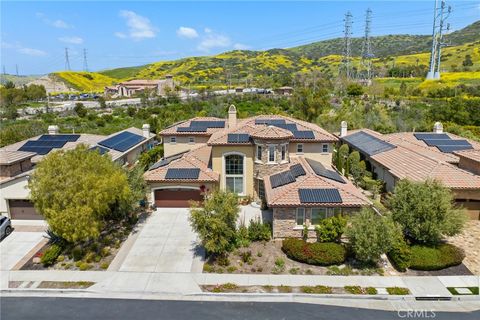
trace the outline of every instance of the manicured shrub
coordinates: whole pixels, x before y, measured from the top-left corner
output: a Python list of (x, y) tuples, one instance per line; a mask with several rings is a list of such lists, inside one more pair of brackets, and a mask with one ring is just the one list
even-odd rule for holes
[(402, 239), (398, 239), (400, 240), (393, 242), (391, 250), (387, 254), (390, 261), (397, 271), (405, 272), (410, 265), (411, 257), (411, 251), (409, 245)]
[(105, 262), (101, 264), (100, 267), (100, 268), (105, 270), (108, 269), (109, 265), (109, 263)]
[(41, 258), (41, 261), (44, 266), (49, 266), (55, 263), (63, 248), (56, 244), (53, 244), (47, 249)]
[(309, 243), (299, 239), (293, 238), (290, 238), (283, 240), (282, 250), (289, 258), (297, 261), (315, 265), (320, 265), (325, 266), (344, 263), (346, 256), (346, 249), (341, 244), (333, 243)]
[(387, 287), (386, 289), (388, 293), (388, 294), (393, 295), (408, 295), (410, 293), (408, 289), (407, 288), (395, 287)]
[(76, 246), (72, 249), (72, 253), (73, 259), (74, 261), (78, 261), (82, 259), (83, 255), (83, 251), (81, 246)]
[(411, 246), (411, 255), (410, 268), (416, 270), (439, 270), (461, 264), (465, 256), (463, 250), (450, 244), (442, 244), (435, 246), (431, 246), (415, 245)]
[(90, 269), (92, 267), (89, 263), (83, 262), (81, 264), (80, 262), (79, 268), (82, 272), (83, 271)]
[(258, 220), (251, 220), (248, 229), (248, 236), (251, 241), (267, 241), (271, 239), (272, 229), (272, 227), (270, 223), (263, 223)]
[(362, 294), (364, 293), (361, 287), (359, 286), (345, 286), (344, 288), (348, 293), (355, 294)]
[(376, 295), (377, 293), (377, 289), (373, 287), (367, 287), (366, 289), (365, 287), (365, 292), (369, 295)]
[(277, 287), (278, 291), (281, 293), (291, 293), (292, 291), (292, 287), (290, 286), (281, 285)]
[(318, 242), (338, 242), (340, 239), (345, 229), (346, 223), (346, 219), (342, 216), (336, 216), (320, 220), (320, 224), (315, 227), (315, 230)]
[(332, 293), (332, 289), (331, 287), (318, 285), (319, 286), (303, 286), (300, 288), (301, 292), (309, 294), (328, 294)]

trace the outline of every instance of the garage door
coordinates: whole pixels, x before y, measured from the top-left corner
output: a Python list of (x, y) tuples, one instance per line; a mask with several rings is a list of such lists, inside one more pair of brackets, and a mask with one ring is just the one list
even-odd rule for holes
[(39, 214), (37, 213), (33, 205), (30, 201), (26, 200), (9, 200), (9, 204), (11, 219), (30, 220), (41, 220), (44, 218)]
[(175, 207), (180, 208), (185, 207), (189, 207), (189, 201), (203, 201), (203, 197), (200, 193), (200, 190), (184, 189), (162, 189), (155, 191), (155, 203), (156, 207)]

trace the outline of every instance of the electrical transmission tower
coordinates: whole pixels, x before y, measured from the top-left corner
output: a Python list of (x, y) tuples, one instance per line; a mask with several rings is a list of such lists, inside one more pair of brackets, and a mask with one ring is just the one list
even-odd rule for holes
[(87, 54), (87, 50), (85, 49), (83, 49), (83, 68), (85, 72), (88, 72)]
[(19, 74), (18, 69), (18, 64), (15, 65), (16, 69), (16, 75), (18, 78)]
[(361, 59), (362, 66), (364, 70), (363, 78), (367, 80), (371, 79), (373, 75), (372, 68), (372, 60), (374, 56), (373, 54), (370, 34), (371, 32), (372, 11), (369, 7), (366, 12), (365, 27), (365, 32), (362, 46)]
[(441, 52), (442, 47), (446, 45), (443, 41), (443, 36), (445, 32), (449, 30), (449, 26), (446, 21), (451, 12), (451, 8), (449, 5), (447, 9), (446, 0), (435, 0), (433, 26), (432, 45), (429, 71), (427, 75), (426, 79), (433, 80), (440, 80), (440, 74)]
[(3, 75), (6, 75), (6, 72), (5, 65), (2, 66), (3, 70)]
[(69, 57), (68, 48), (65, 48), (65, 70), (69, 71), (70, 69), (71, 71)]
[(353, 17), (349, 10), (345, 15), (344, 22), (344, 44), (342, 60), (339, 72), (344, 74), (348, 78), (352, 78), (351, 61), (351, 46), (352, 26), (353, 22), (352, 19)]

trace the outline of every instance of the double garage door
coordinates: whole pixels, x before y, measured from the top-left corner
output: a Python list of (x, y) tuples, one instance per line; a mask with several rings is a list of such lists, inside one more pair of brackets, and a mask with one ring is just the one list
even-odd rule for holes
[(155, 190), (154, 194), (155, 196), (155, 203), (156, 207), (173, 207), (180, 208), (189, 207), (189, 201), (203, 201), (203, 197), (200, 192), (200, 190), (186, 189), (161, 189), (159, 190)]
[(43, 218), (35, 209), (33, 203), (27, 200), (15, 200), (9, 199), (9, 206), (11, 219), (26, 220), (42, 220)]

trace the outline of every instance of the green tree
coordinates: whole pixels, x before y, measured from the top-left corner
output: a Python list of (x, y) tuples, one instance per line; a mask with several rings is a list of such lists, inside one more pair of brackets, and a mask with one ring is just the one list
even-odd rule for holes
[(74, 110), (77, 115), (81, 118), (84, 118), (87, 114), (88, 111), (87, 110), (83, 103), (79, 102), (75, 104)]
[(336, 166), (339, 171), (346, 175), (348, 175), (348, 164), (349, 148), (347, 144), (343, 144), (338, 150), (336, 158), (337, 160)]
[(198, 207), (195, 203), (191, 208), (190, 222), (192, 227), (198, 234), (207, 252), (214, 255), (223, 255), (234, 248), (236, 240), (236, 223), (239, 213), (239, 208), (237, 196), (233, 193), (225, 191), (216, 190), (207, 196), (202, 207)]
[(107, 107), (105, 98), (101, 96), (98, 99), (98, 100), (100, 107), (100, 108), (105, 109)]
[(364, 93), (364, 89), (363, 88), (360, 84), (354, 83), (347, 85), (347, 95), (352, 96), (359, 96), (363, 94)]
[(407, 86), (404, 80), (403, 82), (402, 80), (399, 91), (400, 93), (400, 95), (405, 96), (407, 91)]
[(347, 221), (343, 216), (339, 215), (321, 220), (319, 225), (315, 226), (315, 230), (317, 237), (317, 242), (334, 242), (339, 241), (345, 229)]
[(163, 155), (164, 150), (163, 145), (158, 145), (153, 148), (147, 151), (140, 155), (139, 160), (139, 166), (140, 166), (145, 170), (147, 169), (161, 158)]
[(364, 175), (366, 170), (366, 165), (364, 161), (360, 161), (360, 153), (357, 151), (353, 151), (348, 157), (348, 159), (347, 159), (349, 171), (353, 178), (356, 186), (357, 185), (358, 185), (360, 181), (362, 181)]
[(29, 182), (29, 187), (31, 191), (31, 198), (37, 210), (43, 215), (52, 231), (59, 236), (70, 242), (75, 242), (98, 238), (102, 229), (106, 223), (105, 218), (110, 215), (115, 206), (131, 201), (132, 195), (125, 172), (108, 157), (102, 156), (98, 153), (88, 151), (86, 147), (82, 145), (73, 150), (52, 152), (43, 159), (37, 166)]
[(346, 230), (346, 234), (356, 258), (361, 261), (367, 263), (376, 263), (382, 254), (388, 252), (397, 238), (401, 231), (400, 227), (394, 223), (390, 217), (386, 216), (381, 216), (377, 214), (370, 208), (364, 208), (350, 219), (350, 223)]
[(462, 63), (462, 64), (464, 67), (473, 66), (473, 61), (472, 63), (471, 55), (467, 54), (465, 57), (465, 58)]
[(388, 201), (391, 208), (393, 219), (401, 225), (405, 233), (416, 241), (422, 243), (433, 244), (437, 243), (445, 236), (452, 236), (461, 232), (465, 222), (466, 216), (463, 210), (455, 207), (453, 203), (453, 196), (451, 191), (439, 182), (434, 180), (429, 180), (419, 183), (406, 180), (402, 180), (396, 186), (393, 194)]

